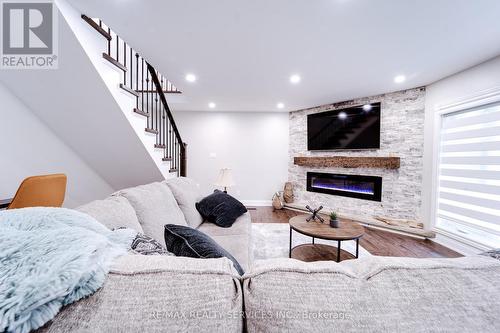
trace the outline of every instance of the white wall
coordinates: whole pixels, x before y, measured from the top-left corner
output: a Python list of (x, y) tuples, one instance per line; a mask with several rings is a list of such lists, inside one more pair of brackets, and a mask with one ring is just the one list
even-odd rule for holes
[[(227, 167), (233, 170), (234, 179), (237, 185), (229, 190), (231, 194), (248, 204), (264, 204), (264, 200), (269, 204), (274, 192), (282, 189), (287, 179), (288, 157), (288, 136), (289, 118), (288, 113), (210, 112), (192, 112), (181, 111), (173, 113), (183, 139), (188, 145), (188, 177), (193, 178), (199, 182), (204, 192), (209, 193), (215, 188), (213, 184), (218, 175), (220, 168)], [(215, 157), (210, 156), (215, 153)]]
[(426, 102), (424, 140), (424, 165), (422, 215), (426, 221), (433, 222), (432, 209), (432, 190), (433, 166), (433, 157), (435, 153), (434, 144), (437, 139), (437, 130), (435, 127), (435, 120), (436, 106), (450, 104), (465, 99), (482, 91), (496, 87), (500, 87), (500, 56), (488, 61), (443, 79), (427, 86)]
[(8, 90), (6, 86), (0, 83), (0, 178), (0, 199), (12, 198), (21, 181), (26, 177), (39, 174), (64, 173), (68, 176), (67, 192), (64, 206), (73, 207), (108, 195), (115, 191), (62, 141), (14, 95)]

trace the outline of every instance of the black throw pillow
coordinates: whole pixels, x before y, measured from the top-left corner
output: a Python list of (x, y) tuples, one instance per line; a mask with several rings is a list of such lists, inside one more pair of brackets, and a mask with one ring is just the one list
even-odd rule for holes
[(480, 254), (480, 255), (489, 256), (496, 259), (500, 260), (500, 248), (498, 249), (496, 249), (488, 251), (481, 253)]
[(247, 210), (243, 204), (233, 197), (219, 190), (215, 190), (213, 193), (203, 199), (195, 205), (197, 210), (206, 220), (215, 224), (221, 227), (231, 227), (235, 220), (243, 214), (247, 212)]
[(166, 246), (168, 251), (173, 253), (177, 256), (180, 256), (196, 258), (216, 258), (225, 257), (231, 260), (235, 268), (241, 276), (245, 273), (236, 259), (228, 252), (216, 243), (214, 240), (204, 233), (198, 230), (185, 226), (169, 224), (165, 226), (165, 232), (164, 234)]

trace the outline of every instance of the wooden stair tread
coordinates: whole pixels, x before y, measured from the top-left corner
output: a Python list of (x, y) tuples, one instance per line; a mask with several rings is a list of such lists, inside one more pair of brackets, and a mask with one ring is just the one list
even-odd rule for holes
[(168, 157), (164, 157), (163, 156), (162, 161), (172, 161), (172, 158)]
[(120, 69), (125, 72), (127, 71), (127, 68), (112, 57), (106, 53), (103, 53), (103, 58), (107, 60), (114, 65)]
[(179, 169), (170, 169), (169, 171), (170, 173), (175, 172), (179, 171), (177, 170)]
[(135, 96), (135, 97), (139, 97), (139, 94), (134, 90), (130, 88), (123, 84), (120, 84), (120, 88)]
[(154, 129), (149, 128), (145, 128), (145, 131), (149, 133), (156, 134), (158, 134), (158, 131)]
[(147, 117), (149, 117), (149, 113), (148, 113), (136, 108), (134, 108), (133, 111), (134, 112), (140, 115)]
[(166, 146), (163, 144), (155, 144), (154, 146), (155, 148), (159, 148), (164, 149)]

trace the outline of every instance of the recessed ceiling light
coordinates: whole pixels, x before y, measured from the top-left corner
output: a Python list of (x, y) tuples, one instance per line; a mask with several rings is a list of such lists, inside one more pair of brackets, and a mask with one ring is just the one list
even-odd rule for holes
[(394, 78), (394, 82), (397, 83), (401, 83), (405, 82), (406, 78), (404, 75), (398, 75)]
[(276, 104), (278, 105), (276, 105), (278, 109), (283, 109), (284, 107), (284, 103), (280, 103), (282, 102), (278, 103)]
[(362, 107), (364, 111), (368, 111), (367, 112), (372, 110), (372, 105), (370, 104), (364, 104), (366, 105), (362, 105), (364, 106)]
[(347, 114), (344, 112), (340, 112), (338, 115), (339, 119), (342, 119), (343, 120), (347, 118)]
[(301, 77), (299, 75), (295, 74), (291, 76), (290, 77), (290, 82), (294, 84), (296, 84), (300, 82), (301, 81)]
[(211, 108), (212, 109), (216, 107), (216, 104), (214, 102), (210, 102), (208, 105), (210, 109)]
[(185, 77), (186, 81), (191, 82), (195, 82), (197, 78), (196, 77), (194, 74), (189, 73), (188, 75), (187, 73)]

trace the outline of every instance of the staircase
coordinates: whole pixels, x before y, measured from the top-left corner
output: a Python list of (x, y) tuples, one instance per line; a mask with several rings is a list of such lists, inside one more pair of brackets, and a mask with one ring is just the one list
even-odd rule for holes
[(98, 32), (106, 42), (105, 52), (101, 56), (122, 73), (120, 87), (125, 92), (135, 98), (135, 107), (129, 111), (144, 117), (145, 123), (144, 131), (149, 135), (153, 135), (155, 139), (154, 148), (162, 152), (162, 161), (170, 163), (169, 173), (174, 173), (178, 176), (187, 176), (187, 162), (186, 149), (187, 145), (182, 139), (167, 102), (166, 95), (182, 93), (144, 58), (113, 31), (110, 27), (105, 25), (102, 20), (81, 15), (82, 19)]

